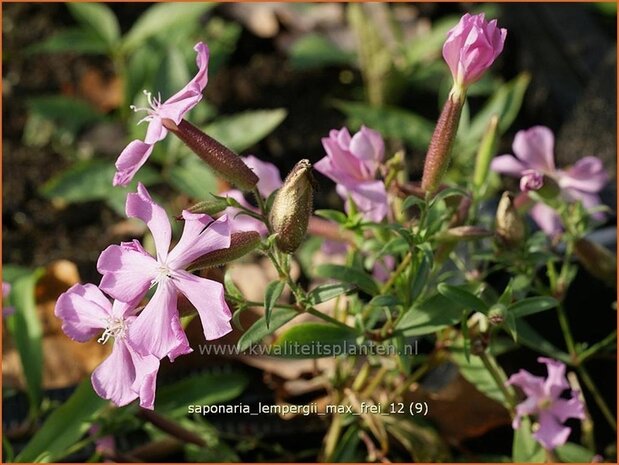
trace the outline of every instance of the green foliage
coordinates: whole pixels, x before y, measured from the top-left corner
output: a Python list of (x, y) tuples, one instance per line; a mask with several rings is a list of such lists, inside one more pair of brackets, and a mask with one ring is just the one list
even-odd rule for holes
[(39, 409), (42, 398), (42, 384), (43, 362), (42, 343), (43, 329), (37, 311), (35, 297), (35, 287), (37, 282), (44, 273), (44, 269), (40, 268), (31, 272), (15, 270), (13, 274), (14, 279), (9, 297), (9, 303), (16, 311), (6, 319), (6, 325), (13, 339), (20, 357), (22, 367), (26, 381), (30, 407), (30, 415), (35, 416)]
[(267, 325), (265, 315), (259, 319), (242, 335), (237, 344), (237, 347), (240, 352), (247, 350), (250, 346), (259, 342), (265, 337), (278, 329), (291, 320), (299, 314), (296, 310), (288, 308), (274, 307), (272, 311), (269, 325)]
[(205, 373), (185, 378), (171, 385), (161, 387), (157, 392), (156, 405), (156, 411), (174, 417), (183, 417), (187, 415), (187, 405), (212, 405), (227, 402), (237, 397), (245, 390), (249, 383), (249, 378), (245, 373), (239, 372), (231, 373)]
[(87, 30), (92, 30), (100, 39), (106, 43), (107, 47), (111, 49), (120, 39), (120, 28), (117, 20), (113, 12), (104, 3), (67, 3), (66, 5), (73, 17)]
[(204, 130), (207, 134), (234, 151), (238, 153), (243, 151), (257, 143), (279, 126), (285, 118), (287, 113), (285, 109), (277, 108), (279, 109), (261, 110), (253, 110), (233, 115), (220, 117), (214, 122), (208, 125)]
[(265, 315), (265, 319), (267, 327), (270, 327), (270, 322), (272, 311), (283, 291), (285, 286), (285, 282), (280, 280), (278, 281), (273, 281), (268, 284), (265, 293), (264, 303)]
[(399, 321), (396, 327), (397, 333), (407, 337), (424, 335), (433, 333), (441, 329), (455, 324), (460, 321), (464, 310), (464, 304), (456, 304), (451, 300), (439, 294), (437, 294), (418, 304), (414, 304), (404, 315)]
[(373, 296), (377, 295), (379, 292), (378, 286), (372, 277), (362, 270), (350, 267), (339, 265), (329, 264), (325, 264), (319, 266), (316, 270), (316, 277), (328, 278), (356, 285), (362, 291)]
[(531, 423), (529, 419), (525, 417), (521, 421), (520, 427), (514, 432), (514, 437), (512, 451), (512, 455), (514, 463), (540, 463), (545, 461), (545, 454), (543, 449), (533, 436), (531, 430)]
[(333, 43), (322, 35), (314, 34), (307, 34), (296, 41), (291, 48), (289, 52), (289, 56), (291, 65), (298, 70), (302, 70), (314, 68), (321, 68), (326, 66), (337, 65), (339, 66), (352, 64), (354, 60), (354, 54), (343, 51)]
[[(355, 344), (355, 340), (358, 335), (350, 328), (320, 323), (300, 323), (288, 329), (280, 336), (279, 336), (272, 346), (275, 355), (280, 355), (287, 358), (315, 358), (328, 357), (336, 355), (345, 354), (347, 348)], [(281, 349), (281, 354), (277, 352), (277, 348)]]
[(16, 458), (16, 462), (43, 462), (47, 463), (60, 461), (70, 453), (70, 449), (88, 430), (99, 413), (109, 403), (101, 398), (93, 391), (90, 379), (85, 379), (65, 403), (52, 412), (43, 425), (36, 433)]
[(169, 182), (179, 191), (195, 199), (205, 199), (210, 198), (211, 194), (217, 192), (217, 179), (211, 170), (200, 160), (195, 158), (189, 158), (171, 168), (169, 172)]

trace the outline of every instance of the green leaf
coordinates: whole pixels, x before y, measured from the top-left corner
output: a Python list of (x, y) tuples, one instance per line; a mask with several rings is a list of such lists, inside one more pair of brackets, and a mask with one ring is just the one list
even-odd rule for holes
[(184, 87), (191, 78), (186, 59), (179, 49), (175, 47), (167, 46), (164, 57), (156, 74), (153, 88), (157, 90), (161, 95), (163, 99), (168, 98)]
[(187, 416), (189, 405), (212, 405), (229, 401), (239, 396), (245, 389), (249, 382), (248, 376), (242, 372), (234, 372), (232, 373), (205, 373), (183, 379), (171, 385), (161, 387), (157, 392), (156, 405), (156, 411), (173, 416)]
[(454, 16), (449, 16), (440, 19), (433, 23), (432, 28), (429, 32), (420, 36), (415, 36), (409, 43), (405, 44), (405, 54), (410, 65), (416, 65), (422, 62), (439, 56), (446, 38), (448, 31), (458, 23), (458, 18)]
[(574, 443), (569, 442), (556, 448), (555, 453), (560, 462), (571, 463), (591, 463), (595, 454), (584, 447)]
[(44, 269), (40, 268), (32, 272), (20, 276), (13, 281), (8, 303), (15, 308), (15, 312), (6, 319), (7, 326), (13, 338), (19, 354), (27, 386), (31, 414), (35, 415), (39, 408), (42, 398), (42, 377), (43, 365), (42, 342), (43, 330), (37, 311), (35, 297), (35, 287), (38, 280), (44, 273)]
[(122, 44), (122, 49), (126, 52), (134, 49), (138, 47), (147, 39), (160, 33), (165, 33), (176, 28), (182, 28), (184, 24), (197, 22), (204, 13), (216, 6), (216, 3), (182, 3), (164, 3), (153, 5), (144, 13), (139, 18), (124, 38)]
[(311, 33), (303, 36), (294, 42), (289, 51), (289, 57), (292, 67), (300, 70), (304, 70), (314, 68), (321, 68), (332, 65), (349, 65), (353, 63), (356, 56), (352, 53), (343, 51), (335, 44), (322, 35)]
[(243, 299), (243, 296), (240, 290), (236, 285), (232, 279), (231, 275), (230, 270), (227, 270), (224, 276), (224, 284), (226, 292), (232, 296), (238, 299)]
[(291, 320), (300, 314), (296, 310), (289, 308), (274, 307), (272, 312), (269, 326), (267, 326), (265, 317), (264, 316), (257, 320), (240, 338), (237, 344), (237, 347), (240, 353), (247, 350), (250, 346), (259, 342), (266, 336), (272, 333)]
[(445, 200), (448, 198), (458, 196), (468, 196), (467, 192), (463, 189), (456, 187), (447, 187), (447, 188), (440, 190), (432, 199), (429, 204), (429, 208), (433, 208), (436, 205), (441, 201)]
[(75, 3), (67, 3), (66, 5), (73, 17), (86, 28), (93, 31), (111, 47), (120, 39), (120, 28), (116, 17), (110, 8), (101, 3), (85, 3), (77, 2)]
[[(472, 384), (482, 393), (490, 398), (495, 400), (507, 407), (510, 407), (502, 391), (497, 385), (492, 375), (490, 374), (479, 356), (470, 356), (468, 360), (466, 356), (463, 339), (459, 338), (452, 346), (450, 350), (452, 361), (458, 365), (460, 372), (464, 378)], [(502, 369), (495, 363), (497, 370)]]
[(318, 286), (308, 293), (308, 303), (312, 306), (331, 300), (356, 288), (352, 285), (336, 283), (337, 284), (326, 284)]
[(27, 106), (32, 113), (40, 116), (45, 119), (49, 120), (73, 133), (77, 132), (81, 129), (93, 123), (101, 121), (105, 116), (92, 106), (84, 101), (60, 95), (54, 95), (52, 96), (44, 96), (28, 99)]
[(279, 337), (271, 347), (271, 355), (276, 355), (288, 358), (315, 358), (328, 357), (345, 354), (347, 348), (354, 346), (357, 335), (354, 330), (335, 325), (310, 322), (312, 323), (301, 323), (290, 328)]
[(108, 44), (101, 38), (93, 32), (75, 28), (71, 28), (56, 33), (41, 42), (32, 45), (26, 48), (26, 53), (62, 53), (67, 52), (81, 54), (105, 54), (108, 48)]
[(252, 110), (228, 116), (224, 116), (218, 117), (216, 121), (204, 128), (204, 132), (232, 150), (239, 153), (251, 147), (273, 131), (276, 127), (280, 125), (287, 115), (286, 109), (280, 108), (276, 109), (262, 110)]
[(529, 74), (525, 73), (521, 73), (511, 81), (503, 85), (494, 93), (492, 97), (480, 112), (475, 117), (466, 132), (459, 132), (456, 143), (465, 150), (475, 151), (493, 115), (498, 115), (499, 119), (498, 130), (498, 134), (503, 134), (511, 125), (515, 119), (519, 111), (522, 104), (523, 98), (531, 78)]
[(421, 253), (417, 255), (416, 260), (411, 265), (411, 274), (412, 278), (410, 284), (410, 297), (412, 302), (415, 302), (421, 295), (425, 287), (433, 267), (433, 255), (430, 247), (425, 247), (419, 246)]
[(532, 349), (533, 350), (544, 354), (568, 364), (572, 363), (570, 356), (566, 353), (560, 350), (548, 341), (523, 319), (517, 319), (515, 325), (519, 343)]
[(348, 220), (347, 215), (340, 211), (327, 209), (314, 210), (314, 214), (321, 217), (335, 222), (339, 224), (345, 224)]
[(332, 264), (322, 264), (316, 270), (316, 277), (320, 277), (333, 279), (354, 284), (360, 288), (364, 292), (373, 296), (377, 295), (379, 291), (377, 284), (371, 276), (361, 270), (345, 266)]
[(418, 304), (413, 305), (400, 320), (396, 326), (397, 332), (407, 337), (424, 335), (433, 333), (447, 326), (454, 325), (460, 321), (464, 309), (462, 305), (458, 305), (451, 300), (439, 294), (437, 294)]
[(127, 193), (135, 192), (138, 181), (148, 186), (160, 180), (160, 175), (149, 166), (145, 166), (140, 169), (131, 183), (125, 187), (113, 187), (112, 180), (116, 169), (111, 161), (99, 160), (88, 160), (74, 163), (66, 170), (53, 177), (40, 187), (40, 194), (47, 198), (68, 203), (76, 203), (97, 200), (105, 200), (120, 214), (124, 216), (125, 202)]
[(200, 160), (196, 158), (189, 158), (180, 164), (172, 167), (169, 173), (169, 180), (172, 185), (181, 192), (186, 194), (195, 199), (205, 199), (210, 198), (211, 193), (217, 193), (217, 179), (211, 170)]
[(411, 195), (406, 198), (402, 204), (402, 210), (404, 211), (413, 206), (417, 206), (421, 209), (423, 209), (426, 205), (426, 204), (425, 200), (418, 197), (414, 195)]
[(452, 286), (442, 283), (438, 285), (438, 292), (449, 299), (456, 304), (468, 309), (486, 314), (488, 311), (488, 306), (478, 297), (461, 287)]
[(109, 403), (95, 394), (90, 379), (85, 379), (66, 402), (51, 413), (43, 425), (36, 433), (16, 458), (16, 462), (56, 462), (66, 456), (69, 448), (77, 442), (89, 429), (94, 419), (98, 417), (98, 412)]
[(531, 430), (531, 422), (527, 417), (523, 417), (520, 426), (514, 433), (514, 437), (512, 451), (513, 462), (518, 463), (537, 463), (544, 462), (545, 454), (543, 449), (533, 436)]
[(337, 101), (333, 105), (348, 116), (350, 126), (359, 127), (363, 124), (381, 132), (382, 136), (402, 140), (415, 149), (426, 151), (434, 129), (434, 123), (417, 114), (393, 107), (383, 107), (377, 108), (364, 103)]
[(265, 293), (264, 303), (265, 313), (265, 318), (267, 327), (270, 327), (270, 322), (272, 310), (283, 291), (285, 286), (285, 281), (273, 281), (268, 284)]
[(558, 305), (558, 301), (552, 297), (544, 296), (537, 297), (530, 297), (516, 302), (508, 307), (508, 312), (512, 313), (517, 318), (522, 317), (540, 312), (556, 307)]

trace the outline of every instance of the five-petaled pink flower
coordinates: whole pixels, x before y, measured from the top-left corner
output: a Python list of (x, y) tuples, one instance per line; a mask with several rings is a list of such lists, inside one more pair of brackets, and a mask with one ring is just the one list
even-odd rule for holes
[(112, 304), (99, 288), (91, 284), (76, 284), (58, 298), (55, 309), (55, 315), (63, 321), (62, 330), (72, 339), (79, 342), (86, 342), (103, 331), (97, 342), (104, 343), (113, 338), (112, 354), (93, 371), (91, 379), (94, 390), (100, 397), (110, 400), (118, 406), (124, 406), (139, 397), (141, 407), (152, 409), (155, 397), (156, 378), (159, 367), (159, 359), (152, 355), (139, 353), (128, 338), (128, 330), (135, 321), (136, 305), (132, 303), (124, 303), (117, 300)]
[(130, 107), (135, 111), (146, 111), (148, 115), (139, 122), (148, 121), (148, 128), (144, 141), (135, 139), (122, 151), (116, 162), (117, 171), (113, 181), (113, 185), (125, 185), (129, 183), (139, 169), (146, 161), (152, 152), (155, 143), (161, 140), (166, 136), (168, 131), (163, 124), (163, 119), (169, 119), (178, 125), (186, 113), (195, 107), (202, 99), (202, 93), (207, 84), (208, 76), (208, 70), (209, 50), (206, 44), (200, 42), (193, 47), (197, 54), (196, 61), (199, 70), (192, 80), (181, 90), (164, 102), (161, 102), (161, 97), (155, 98), (145, 90), (150, 108), (142, 108)]
[(536, 439), (546, 450), (552, 450), (566, 442), (572, 429), (563, 425), (568, 418), (584, 419), (584, 408), (577, 391), (572, 391), (569, 399), (562, 398), (562, 394), (570, 388), (565, 377), (565, 365), (552, 359), (541, 357), (537, 360), (547, 365), (548, 375), (546, 379), (531, 374), (525, 370), (521, 370), (509, 378), (508, 384), (519, 386), (526, 396), (526, 400), (516, 406), (516, 415), (512, 425), (515, 430), (519, 428), (522, 417), (529, 415), (536, 415), (540, 428), (532, 434)]
[(462, 17), (457, 25), (448, 32), (447, 39), (443, 47), (443, 56), (451, 71), (455, 83), (461, 86), (466, 87), (480, 79), (484, 73), (493, 63), (498, 55), (502, 52), (507, 33), (506, 29), (497, 27), (497, 20), (487, 22), (483, 14), (471, 15), (467, 13)]
[(110, 246), (101, 253), (97, 265), (98, 270), (103, 276), (99, 287), (118, 300), (129, 302), (143, 297), (151, 287), (156, 286), (155, 294), (130, 327), (130, 340), (141, 354), (152, 354), (160, 358), (167, 356), (172, 360), (177, 356), (192, 352), (182, 328), (177, 307), (178, 293), (184, 294), (197, 310), (202, 323), (204, 335), (207, 340), (217, 339), (231, 331), (231, 314), (224, 298), (224, 289), (220, 283), (196, 276), (186, 271), (187, 266), (204, 254), (230, 246), (230, 227), (226, 214), (215, 221), (207, 215), (183, 211), (184, 229), (179, 243), (170, 251), (171, 229), (169, 220), (164, 209), (153, 201), (145, 187), (140, 182), (137, 193), (127, 195), (126, 212), (128, 217), (138, 218), (145, 222), (153, 235), (156, 248), (156, 258), (147, 253), (138, 241)]
[[(591, 209), (602, 203), (598, 194), (608, 180), (608, 176), (603, 167), (601, 160), (593, 156), (588, 156), (581, 159), (574, 165), (566, 170), (556, 169), (554, 161), (554, 135), (549, 128), (542, 126), (536, 126), (526, 130), (519, 131), (516, 135), (512, 147), (514, 155), (507, 154), (496, 157), (492, 162), (491, 167), (494, 171), (514, 177), (520, 177), (520, 187), (523, 192), (540, 189), (544, 183), (544, 177), (550, 178), (560, 187), (563, 198), (570, 202), (581, 201), (586, 209)], [(544, 232), (550, 235), (554, 235), (562, 229), (559, 215), (550, 207), (542, 203), (537, 203), (530, 211), (532, 217)], [(604, 215), (599, 211), (592, 216), (597, 219), (603, 219)]]
[[(275, 165), (263, 161), (251, 155), (245, 157), (241, 157), (246, 165), (258, 176), (259, 180), (256, 186), (260, 195), (266, 199), (276, 190), (280, 188), (283, 184), (279, 170)], [(231, 219), (230, 224), (231, 232), (248, 231), (256, 231), (265, 236), (267, 233), (267, 229), (263, 222), (255, 218), (242, 213), (238, 208), (233, 207), (229, 207), (224, 211)], [(244, 194), (239, 190), (233, 189), (221, 194), (224, 197), (230, 197), (234, 199), (245, 208), (258, 212), (245, 198)]]
[(328, 138), (323, 138), (322, 143), (327, 155), (314, 165), (315, 169), (337, 183), (336, 191), (346, 202), (346, 210), (350, 209), (349, 199), (351, 198), (357, 208), (368, 221), (380, 222), (388, 214), (388, 202), (384, 181), (376, 179), (378, 169), (384, 157), (384, 142), (380, 134), (376, 131), (363, 126), (352, 138), (347, 128), (331, 130)]

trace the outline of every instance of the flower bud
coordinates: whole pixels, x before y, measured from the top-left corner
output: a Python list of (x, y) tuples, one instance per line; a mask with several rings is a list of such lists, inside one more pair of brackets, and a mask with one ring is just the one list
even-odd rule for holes
[(230, 247), (225, 249), (221, 249), (210, 252), (201, 257), (189, 265), (188, 270), (189, 272), (222, 265), (226, 263), (237, 259), (245, 255), (253, 250), (260, 244), (261, 238), (260, 234), (255, 231), (243, 231), (232, 233), (230, 237)]
[(489, 22), (485, 20), (484, 13), (473, 15), (467, 13), (462, 17), (457, 25), (448, 32), (447, 39), (443, 47), (443, 56), (449, 67), (455, 83), (459, 86), (466, 87), (480, 79), (502, 51), (507, 33), (506, 29), (497, 27), (497, 21), (493, 20)]
[(510, 248), (518, 245), (524, 240), (525, 234), (525, 226), (522, 218), (515, 207), (513, 196), (508, 192), (504, 192), (499, 203), (496, 214), (496, 232), (497, 236), (502, 243)]
[(447, 229), (437, 236), (437, 240), (443, 242), (466, 240), (474, 240), (487, 237), (492, 236), (492, 232), (484, 228), (476, 226), (465, 225), (463, 226), (458, 226)]
[(275, 240), (278, 248), (284, 252), (291, 253), (298, 248), (306, 233), (310, 216), (312, 212), (313, 188), (314, 181), (311, 172), (311, 163), (305, 159), (298, 162), (286, 178), (281, 188), (276, 193), (270, 213), (269, 219), (276, 236)]
[(189, 208), (187, 210), (192, 213), (201, 213), (206, 214), (210, 216), (214, 215), (226, 209), (229, 205), (228, 199), (224, 198), (225, 197), (212, 196), (212, 198), (206, 200), (193, 205)]
[(244, 191), (250, 191), (255, 187), (259, 180), (255, 173), (246, 165), (238, 155), (185, 120), (183, 120), (177, 125), (170, 119), (164, 118), (162, 122), (165, 128), (172, 132), (178, 137), (214, 171), (222, 178)]
[(575, 255), (583, 266), (590, 274), (606, 283), (607, 285), (616, 287), (617, 265), (617, 260), (615, 254), (603, 246), (583, 238), (576, 241), (574, 251)]
[(544, 175), (537, 171), (532, 169), (527, 170), (523, 171), (522, 176), (520, 180), (520, 189), (522, 192), (537, 191), (543, 187), (544, 183)]
[(487, 317), (491, 325), (498, 326), (504, 323), (507, 317), (507, 309), (504, 305), (500, 304), (496, 304), (489, 309)]

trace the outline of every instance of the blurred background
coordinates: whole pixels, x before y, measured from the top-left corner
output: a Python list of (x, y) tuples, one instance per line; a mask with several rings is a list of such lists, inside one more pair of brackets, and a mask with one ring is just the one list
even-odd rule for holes
[[(204, 98), (187, 119), (240, 154), (252, 154), (279, 167), (283, 177), (301, 157), (314, 162), (325, 156), (320, 141), (330, 130), (346, 126), (355, 131), (362, 123), (381, 132), (387, 141), (387, 155), (403, 149), (411, 180), (420, 180), (424, 155), (437, 117), (452, 82), (440, 51), (447, 32), (464, 12), (483, 12), (509, 30), (504, 52), (487, 76), (471, 88), (448, 179), (455, 182), (471, 173), (474, 152), (492, 114), (499, 113), (501, 138), (498, 153), (510, 153), (514, 132), (542, 123), (555, 131), (557, 165), (562, 168), (589, 154), (601, 157), (612, 179), (601, 196), (610, 209), (616, 210), (616, 4), (486, 4), (430, 3), (366, 4), (200, 3), (182, 4), (115, 3), (90, 5), (21, 3), (2, 5), (3, 55), (2, 258), (5, 276), (12, 278), (42, 269), (34, 287), (40, 327), (42, 370), (38, 395), (48, 400), (42, 411), (57, 405), (100, 360), (104, 350), (97, 343), (86, 350), (66, 339), (52, 313), (56, 295), (76, 281), (99, 282), (95, 266), (100, 251), (110, 244), (146, 234), (142, 226), (124, 217), (124, 197), (136, 187), (112, 188), (115, 159), (130, 140), (143, 137), (145, 126), (135, 124), (145, 115), (132, 113), (128, 105), (145, 106), (144, 88), (167, 99), (196, 73), (194, 44), (202, 39), (210, 46), (209, 79)], [(149, 431), (126, 437), (120, 448), (146, 460), (315, 460), (325, 426), (319, 422), (224, 417), (200, 427), (223, 445), (218, 453), (169, 445), (148, 449), (145, 437), (157, 442)], [(177, 140), (171, 137), (156, 146), (155, 152), (136, 179), (147, 185), (172, 215), (210, 194), (228, 190)], [(511, 433), (508, 422), (491, 412), (476, 424), (472, 411), (446, 420), (434, 419), (440, 445), (427, 460), (451, 459), (482, 460), (505, 449), (504, 439)], [(217, 373), (230, 376), (231, 393), (271, 401), (276, 396), (313, 399), (312, 389), (291, 387), (311, 366), (259, 367), (215, 358), (206, 363)], [(20, 428), (29, 412), (28, 375), (20, 366), (18, 350), (6, 336), (3, 348), (3, 430), (18, 444), (26, 442), (29, 432)], [(582, 273), (570, 299), (572, 321), (578, 340), (598, 337), (601, 329), (616, 326), (615, 313), (606, 311), (597, 318), (581, 310), (591, 305), (590, 296), (595, 295), (595, 304), (607, 310), (615, 299), (613, 291)], [(320, 176), (315, 208), (342, 208), (331, 182)], [(616, 399), (615, 370), (613, 359), (601, 362), (596, 377), (610, 376), (602, 386), (608, 399)], [(179, 379), (204, 368), (204, 358), (198, 363), (179, 360), (167, 380)], [(599, 240), (612, 249), (616, 241), (614, 213)], [(613, 439), (613, 431), (601, 429), (595, 440), (602, 449)], [(507, 361), (516, 370), (531, 353)], [(498, 193), (501, 180), (494, 175), (488, 181)], [(535, 322), (542, 331), (547, 323), (541, 315)], [(398, 459), (412, 460), (405, 446)], [(257, 379), (250, 393), (244, 388)], [(495, 448), (487, 440), (498, 437)]]

